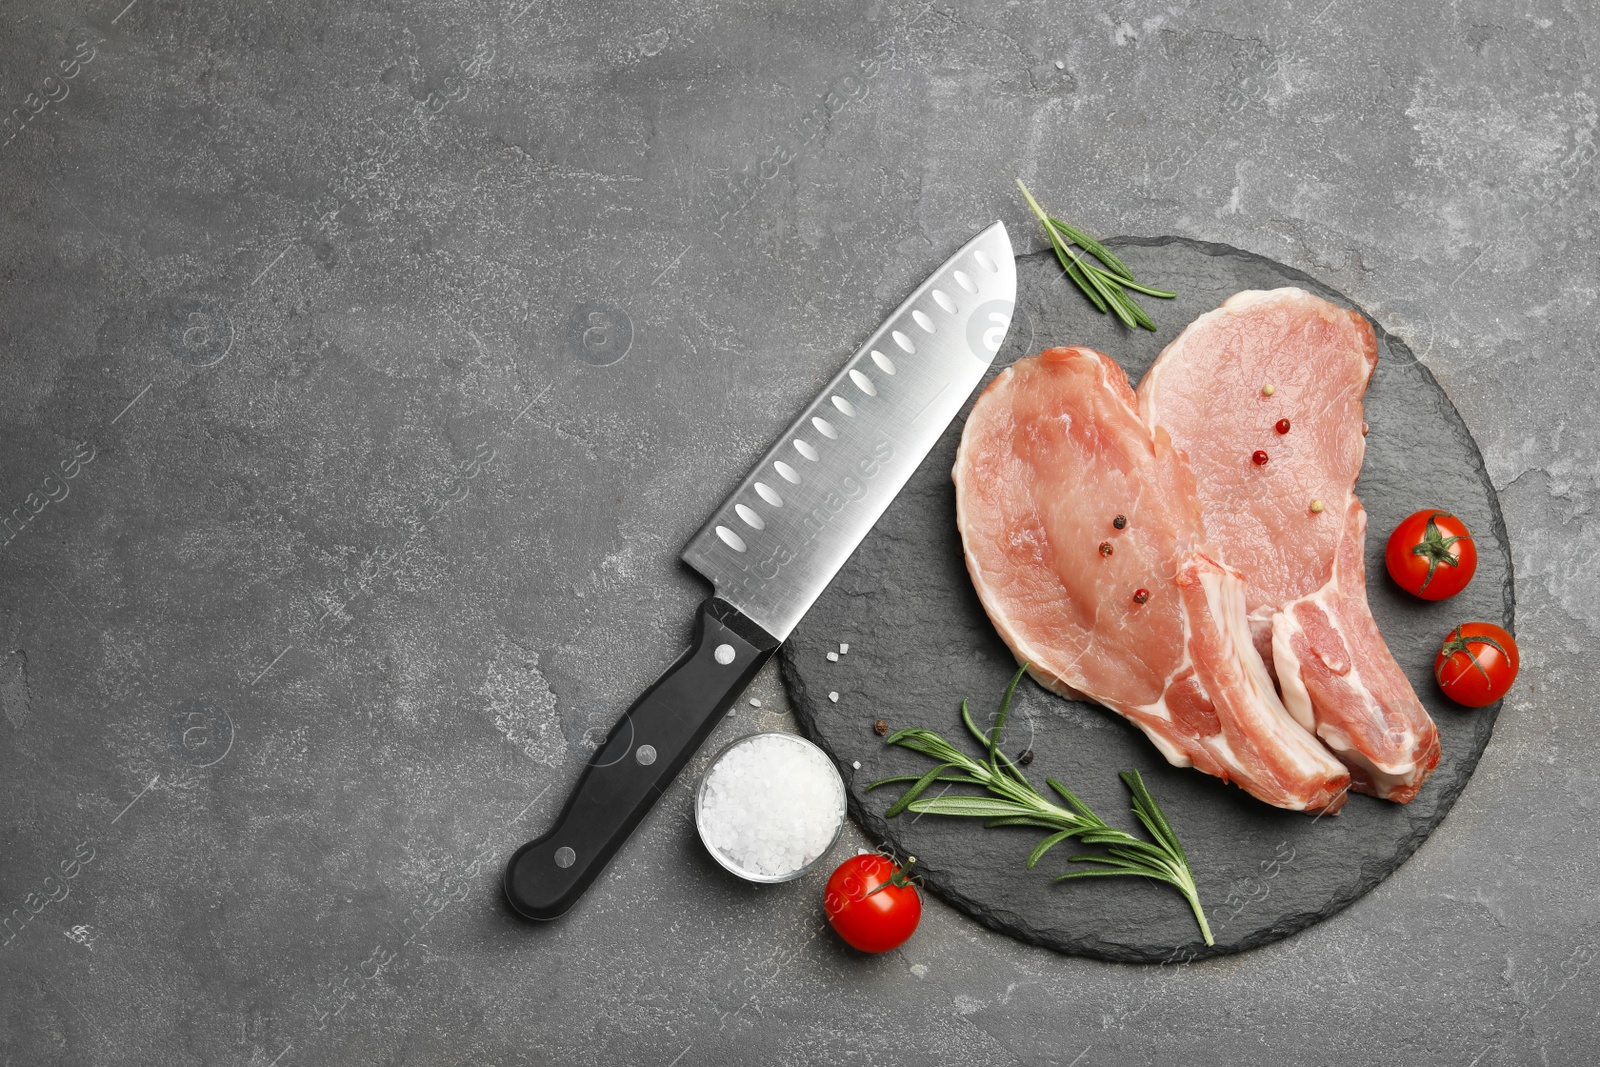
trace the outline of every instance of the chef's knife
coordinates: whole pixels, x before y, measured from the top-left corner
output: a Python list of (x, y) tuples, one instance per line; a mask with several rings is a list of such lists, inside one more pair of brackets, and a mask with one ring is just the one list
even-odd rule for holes
[(1015, 302), (1016, 274), (1012, 248), (1004, 225), (997, 221), (964, 246), (917, 289), (852, 357), (691, 540), (681, 558), (711, 582), (715, 592), (699, 609), (691, 648), (628, 709), (593, 756), (552, 829), (513, 853), (503, 878), (507, 899), (522, 915), (547, 921), (564, 913), (596, 878), (712, 729), (833, 578), (948, 426), (990, 366), (1008, 329)]

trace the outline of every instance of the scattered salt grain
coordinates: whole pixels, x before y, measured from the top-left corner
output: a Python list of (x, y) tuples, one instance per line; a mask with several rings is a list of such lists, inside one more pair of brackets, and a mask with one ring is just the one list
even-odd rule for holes
[(858, 770), (862, 767), (859, 761), (852, 761), (852, 768)]
[(848, 643), (841, 643), (839, 646), (839, 654), (843, 655), (848, 653), (850, 647)]
[(754, 881), (783, 881), (800, 873), (832, 846), (842, 825), (845, 803), (843, 784), (836, 769), (821, 750), (803, 739), (785, 734), (765, 733), (752, 736), (734, 744), (719, 757), (702, 782), (697, 804), (697, 823), (703, 841), (718, 860), (734, 872)]
[(752, 697), (749, 701), (750, 705), (755, 708), (762, 708), (762, 701), (758, 698)]
[(839, 694), (835, 691), (830, 691), (827, 698), (832, 702), (837, 703), (839, 699)]
[(830, 662), (838, 662), (839, 658), (839, 653), (830, 651), (826, 655), (826, 659)]

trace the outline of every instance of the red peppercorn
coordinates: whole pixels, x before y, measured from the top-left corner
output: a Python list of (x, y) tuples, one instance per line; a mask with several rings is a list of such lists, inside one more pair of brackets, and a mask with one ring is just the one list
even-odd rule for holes
[(1142, 605), (1146, 603), (1150, 597), (1150, 593), (1147, 589), (1139, 588), (1133, 593), (1133, 600), (1135, 604)]
[(1099, 544), (1099, 551), (1102, 556), (1108, 557), (1112, 555), (1114, 551), (1112, 544), (1108, 541), (1104, 541)]
[(1268, 453), (1264, 450), (1256, 450), (1251, 457), (1252, 462), (1258, 466), (1266, 465), (1269, 460)]
[(1278, 434), (1287, 434), (1291, 428), (1291, 424), (1289, 418), (1282, 418), (1274, 425)]

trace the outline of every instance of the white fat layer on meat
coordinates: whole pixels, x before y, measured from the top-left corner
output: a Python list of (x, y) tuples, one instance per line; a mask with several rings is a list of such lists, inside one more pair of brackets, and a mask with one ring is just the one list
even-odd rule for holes
[[(1367, 769), (1380, 785), (1398, 785), (1409, 779), (1416, 769), (1416, 760), (1408, 758), (1395, 763), (1378, 762), (1369, 754), (1359, 751), (1348, 734), (1331, 724), (1319, 725), (1318, 734), (1347, 759)], [(1323, 601), (1323, 596), (1336, 587), (1334, 582), (1310, 598), (1323, 612), (1325, 617), (1340, 639), (1347, 653), (1348, 668), (1342, 679), (1364, 698), (1373, 709), (1372, 715), (1377, 720), (1387, 722), (1382, 706), (1365, 684), (1360, 670), (1350, 653), (1352, 646), (1344, 631), (1341, 620)], [(1406, 728), (1398, 738), (1391, 738), (1400, 752), (1416, 752), (1415, 735)]]
[[(1193, 767), (1193, 761), (1158, 731), (1151, 729), (1144, 729), (1145, 734), (1171, 765), (1182, 768)], [(1154, 704), (1143, 706), (1138, 710), (1146, 714), (1170, 720), (1170, 714), (1165, 704), (1165, 697)], [(1142, 725), (1136, 720), (1132, 720), (1137, 725)]]
[[(1140, 720), (1139, 715), (1171, 724), (1173, 720), (1167, 703), (1165, 687), (1162, 695), (1156, 702), (1127, 709), (1116, 708), (1124, 717), (1141, 729), (1171, 765), (1182, 768), (1193, 767), (1192, 759), (1160, 732)], [(1172, 677), (1177, 677), (1190, 662), (1186, 643), (1183, 662)], [(1169, 677), (1167, 684), (1169, 688), (1172, 681)]]
[(1287, 612), (1279, 612), (1272, 618), (1272, 651), (1285, 707), (1298, 723), (1308, 731), (1316, 732), (1316, 726), (1311, 699), (1301, 675), (1301, 663), (1291, 644), (1293, 636), (1301, 632), (1301, 628)]
[[(1291, 644), (1293, 636), (1304, 630), (1289, 612), (1296, 600), (1275, 616), (1273, 627), (1273, 652), (1286, 704), (1301, 723), (1314, 715), (1313, 705), (1301, 675), (1301, 663)], [(1416, 772), (1415, 759), (1404, 759), (1398, 762), (1382, 762), (1359, 750), (1354, 739), (1332, 721), (1321, 721), (1314, 724), (1315, 734), (1345, 762), (1364, 768), (1381, 788), (1403, 785)], [(1381, 706), (1366, 685), (1356, 664), (1340, 618), (1327, 602), (1340, 594), (1336, 578), (1306, 599), (1321, 611), (1329, 626), (1340, 639), (1346, 653), (1342, 664), (1347, 668), (1339, 678), (1370, 705), (1375, 718), (1385, 719)], [(1400, 752), (1415, 752), (1416, 746), (1412, 731), (1406, 728), (1394, 742)], [(1296, 700), (1304, 702), (1303, 711), (1293, 705)]]
[[(1166, 695), (1176, 679), (1192, 667), (1192, 658), (1187, 636), (1191, 625), (1186, 609), (1183, 614), (1185, 635), (1182, 647), (1183, 653), (1181, 660), (1165, 680), (1161, 697), (1156, 702), (1130, 709), (1138, 714), (1171, 724), (1173, 719)], [(1147, 727), (1131, 714), (1123, 712), (1124, 716), (1140, 727), (1171, 765), (1183, 768), (1193, 767), (1193, 760), (1158, 731)]]
[(1245, 688), (1263, 714), (1259, 718), (1260, 724), (1282, 742), (1282, 747), (1292, 758), (1297, 769), (1309, 776), (1325, 774), (1338, 768), (1337, 761), (1289, 713), (1280, 700), (1263, 663), (1251, 640), (1245, 608), (1243, 580), (1231, 572), (1206, 572), (1199, 577), (1212, 615), (1221, 621), (1231, 655), (1240, 669)]

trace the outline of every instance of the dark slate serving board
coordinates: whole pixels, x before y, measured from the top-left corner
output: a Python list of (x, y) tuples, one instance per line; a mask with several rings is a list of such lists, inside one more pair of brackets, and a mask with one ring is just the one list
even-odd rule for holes
[[(1143, 735), (1105, 708), (1060, 699), (1027, 680), (1019, 689), (1004, 745), (1013, 756), (1031, 747), (1035, 782), (1047, 774), (1063, 780), (1110, 823), (1135, 828), (1117, 771), (1137, 767), (1176, 828), (1190, 855), (1217, 943), (1208, 950), (1182, 897), (1145, 879), (1114, 878), (1055, 882), (1073, 849), (1063, 844), (1030, 873), (1023, 864), (1039, 833), (1023, 828), (985, 829), (978, 820), (931, 816), (882, 818), (899, 788), (863, 791), (876, 778), (924, 771), (931, 765), (919, 755), (885, 745), (873, 730), (874, 719), (933, 728), (960, 745), (959, 701), (969, 697), (980, 725), (987, 725), (1015, 663), (986, 618), (964, 572), (950, 473), (964, 417), (957, 421), (783, 648), (783, 675), (803, 730), (833, 756), (849, 784), (851, 814), (875, 837), (916, 858), (928, 888), (985, 924), (1030, 943), (1117, 961), (1152, 962), (1238, 952), (1283, 938), (1339, 911), (1378, 883), (1417, 849), (1458, 797), (1488, 741), (1499, 707), (1466, 711), (1441, 697), (1430, 674), (1433, 655), (1444, 634), (1458, 621), (1488, 620), (1511, 628), (1514, 604), (1510, 553), (1498, 502), (1473, 439), (1448, 397), (1401, 340), (1377, 325), (1381, 359), (1367, 397), (1368, 451), (1358, 491), (1369, 513), (1368, 593), (1382, 632), (1441, 730), (1442, 762), (1419, 796), (1405, 807), (1354, 795), (1340, 815), (1318, 819), (1274, 809), (1209, 776), (1168, 766)], [(1110, 241), (1142, 280), (1180, 292), (1176, 301), (1144, 299), (1161, 331), (1129, 333), (1088, 306), (1046, 252), (1020, 258), (1018, 313), (994, 371), (1051, 344), (1088, 344), (1118, 358), (1134, 383), (1180, 328), (1238, 290), (1296, 285), (1351, 308), (1351, 301), (1300, 272), (1231, 247), (1167, 238)], [(1470, 587), (1452, 600), (1430, 605), (1404, 594), (1388, 580), (1381, 557), (1387, 533), (1409, 512), (1432, 505), (1461, 515), (1478, 538), (1479, 570)], [(825, 657), (843, 641), (850, 650), (835, 663)]]

